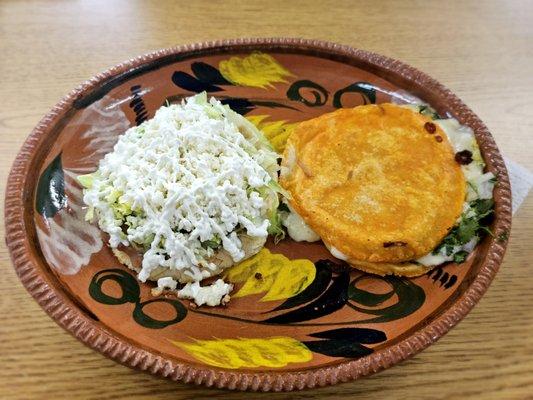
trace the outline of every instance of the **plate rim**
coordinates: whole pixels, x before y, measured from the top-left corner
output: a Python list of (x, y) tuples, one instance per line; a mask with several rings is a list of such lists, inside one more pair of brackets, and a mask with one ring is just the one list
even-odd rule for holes
[(510, 183), (504, 161), (487, 127), (455, 94), (431, 77), (415, 68), (391, 58), (349, 46), (318, 40), (279, 37), (281, 38), (246, 38), (210, 41), (162, 49), (139, 56), (118, 64), (84, 82), (61, 99), (41, 120), (26, 139), (13, 163), (7, 180), (4, 213), (6, 243), (16, 272), (25, 288), (55, 322), (89, 347), (124, 365), (177, 381), (220, 388), (260, 391), (288, 391), (330, 385), (355, 379), (380, 371), (418, 353), (439, 339), (467, 315), (486, 291), (501, 264), (508, 242), (490, 238), (485, 259), (481, 261), (480, 269), (463, 294), (454, 299), (452, 304), (429, 324), (394, 344), (360, 359), (343, 361), (333, 366), (327, 366), (298, 371), (241, 372), (237, 370), (226, 370), (177, 361), (123, 340), (87, 314), (50, 276), (32, 249), (36, 238), (29, 235), (26, 227), (27, 177), (38, 150), (54, 126), (73, 106), (74, 102), (109, 79), (147, 63), (169, 56), (196, 52), (200, 54), (215, 50), (224, 51), (250, 48), (273, 49), (282, 47), (322, 52), (367, 63), (398, 76), (446, 100), (455, 115), (474, 130), (488, 166), (498, 176), (497, 197), (494, 227), (495, 233), (510, 232), (512, 215)]

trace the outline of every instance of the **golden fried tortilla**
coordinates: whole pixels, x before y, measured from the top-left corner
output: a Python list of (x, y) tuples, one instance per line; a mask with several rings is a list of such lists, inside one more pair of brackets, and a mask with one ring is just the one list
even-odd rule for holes
[(402, 263), (374, 263), (366, 261), (358, 261), (348, 260), (347, 262), (352, 266), (365, 272), (383, 276), (388, 275), (394, 275), (406, 277), (416, 277), (424, 274), (434, 268), (434, 266), (427, 266), (407, 261)]
[(329, 247), (333, 246), (351, 260), (360, 260), (361, 269), (372, 269), (366, 263), (397, 263), (416, 259), (432, 251), (452, 227), (461, 213), (465, 196), (465, 179), (460, 167), (454, 160), (454, 153), (445, 133), (428, 118), (410, 109), (391, 104), (361, 106), (351, 109), (343, 109), (300, 123), (289, 139), (283, 156), (281, 185), (292, 194), (291, 204), (302, 217)]

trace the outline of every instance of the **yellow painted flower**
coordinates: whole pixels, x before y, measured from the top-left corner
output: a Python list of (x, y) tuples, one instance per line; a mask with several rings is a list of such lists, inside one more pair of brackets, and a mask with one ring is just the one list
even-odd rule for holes
[(190, 342), (171, 341), (171, 343), (180, 348), (198, 360), (206, 364), (218, 367), (231, 369), (263, 367), (280, 368), (285, 366), (290, 363), (298, 363), (310, 361), (313, 358), (312, 353), (304, 344), (297, 340), (289, 337), (272, 337), (258, 339), (252, 338), (197, 340)]
[(275, 121), (264, 121), (270, 116), (266, 115), (254, 115), (245, 117), (261, 131), (269, 141), (277, 153), (283, 153), (287, 140), (294, 130), (298, 123), (289, 123), (285, 120)]
[(259, 253), (229, 269), (226, 275), (227, 280), (233, 283), (245, 282), (236, 294), (231, 296), (235, 298), (267, 292), (259, 301), (272, 301), (286, 299), (294, 296), (300, 293), (314, 281), (316, 273), (316, 270), (313, 263), (309, 260), (303, 259), (291, 260), (281, 254), (272, 254), (268, 249), (263, 248)]
[(293, 75), (281, 65), (271, 56), (267, 54), (259, 52), (252, 52), (249, 56), (243, 57), (239, 57), (235, 56), (223, 61), (219, 62), (219, 71), (225, 79), (236, 85), (243, 86), (263, 88), (272, 87), (273, 83), (284, 82), (288, 82), (283, 78)]

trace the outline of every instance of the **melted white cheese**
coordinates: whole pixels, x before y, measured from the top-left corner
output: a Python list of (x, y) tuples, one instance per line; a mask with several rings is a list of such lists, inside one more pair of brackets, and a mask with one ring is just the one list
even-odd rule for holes
[(333, 256), (341, 260), (348, 261), (348, 257), (343, 253), (339, 250), (333, 246), (328, 247), (328, 249)]
[(446, 254), (444, 250), (440, 251), (436, 254), (430, 253), (416, 260), (419, 263), (426, 266), (435, 266), (443, 264), (443, 263), (453, 261), (454, 258), (453, 255), (454, 254), (460, 251), (466, 251), (468, 254), (472, 251), (479, 241), (479, 237), (474, 236), (469, 242), (461, 246), (454, 246), (453, 248), (452, 255), (448, 255)]
[[(494, 174), (483, 172), (485, 164), (481, 156), (479, 148), (473, 130), (466, 126), (461, 125), (457, 120), (451, 118), (434, 120), (443, 130), (449, 139), (456, 153), (465, 150), (471, 151), (473, 161), (467, 165), (460, 165), (467, 182), (467, 192), (465, 202), (463, 206), (463, 214), (457, 219), (458, 224), (464, 214), (470, 211), (469, 202), (478, 199), (489, 199), (493, 197), (494, 181), (493, 182)], [(471, 252), (480, 239), (475, 235), (469, 242), (461, 246), (455, 246), (450, 256), (446, 254), (446, 249), (442, 248), (439, 252), (435, 253), (432, 252), (416, 260), (420, 264), (428, 266), (435, 266), (454, 260), (453, 254), (462, 251)]]
[(314, 242), (320, 240), (320, 238), (305, 222), (302, 218), (289, 204), (285, 202), (285, 203), (289, 209), (289, 212), (284, 211), (280, 212), (280, 215), (282, 223), (287, 229), (287, 232), (292, 239), (299, 242), (300, 241)]

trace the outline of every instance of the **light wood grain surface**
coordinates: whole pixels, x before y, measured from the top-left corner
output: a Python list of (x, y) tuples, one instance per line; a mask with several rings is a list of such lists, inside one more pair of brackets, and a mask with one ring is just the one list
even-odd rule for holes
[[(488, 125), (504, 155), (533, 170), (533, 1), (459, 1), (455, 2), (407, 1), (249, 1), (235, 2), (203, 1), (3, 1), (0, 5), (0, 184), (2, 200), (9, 168), (22, 142), (36, 123), (62, 96), (79, 83), (111, 65), (145, 52), (174, 45), (215, 39), (251, 36), (283, 36), (316, 38), (348, 44), (400, 59), (425, 71), (456, 92)], [(293, 394), (247, 394), (208, 389), (170, 382), (120, 366), (87, 348), (60, 328), (37, 306), (18, 281), (3, 242), (0, 249), (0, 399), (205, 399), (284, 398), (447, 399), (533, 399), (533, 272), (531, 268), (533, 229), (533, 195), (530, 195), (515, 216), (510, 245), (503, 266), (488, 293), (464, 321), (436, 344), (412, 359), (374, 376), (346, 384)], [(3, 223), (0, 232), (4, 236)]]

